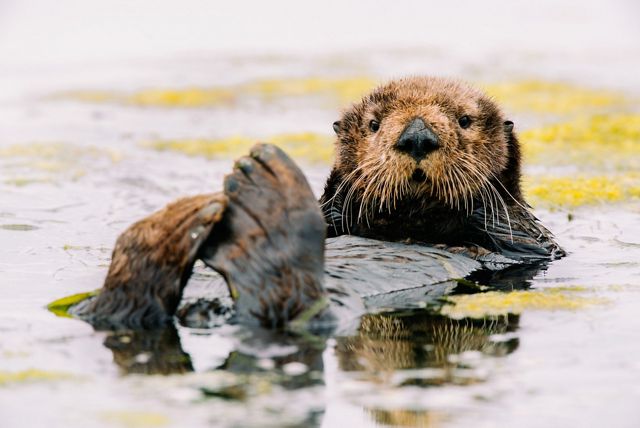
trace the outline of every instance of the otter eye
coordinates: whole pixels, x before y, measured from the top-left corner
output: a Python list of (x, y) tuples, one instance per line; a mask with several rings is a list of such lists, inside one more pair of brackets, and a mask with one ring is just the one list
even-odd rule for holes
[(469, 127), (471, 124), (471, 118), (467, 115), (463, 115), (465, 116), (460, 117), (458, 121), (461, 128), (465, 129)]
[(380, 126), (379, 122), (375, 120), (371, 120), (369, 123), (369, 128), (372, 132), (376, 132), (378, 131)]

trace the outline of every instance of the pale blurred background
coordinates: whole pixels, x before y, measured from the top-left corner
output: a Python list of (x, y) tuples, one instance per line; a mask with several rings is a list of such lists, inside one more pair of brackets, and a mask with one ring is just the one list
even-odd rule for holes
[(473, 57), (489, 52), (502, 51), (506, 59), (513, 52), (527, 51), (615, 56), (637, 53), (640, 36), (640, 4), (633, 0), (523, 0), (501, 1), (497, 0), (421, 1), (340, 1), (304, 2), (292, 0), (263, 2), (242, 0), (228, 1), (183, 0), (87, 1), (79, 0), (35, 1), (3, 0), (0, 6), (0, 65), (81, 63), (119, 59), (149, 59), (185, 54), (212, 53), (316, 53), (362, 49), (373, 53), (376, 49), (395, 48), (438, 47), (446, 51)]

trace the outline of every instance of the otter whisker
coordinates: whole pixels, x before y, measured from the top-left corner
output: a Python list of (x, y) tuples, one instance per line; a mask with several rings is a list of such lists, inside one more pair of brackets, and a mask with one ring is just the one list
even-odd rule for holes
[[(354, 197), (356, 193), (360, 188), (363, 182), (366, 180), (367, 176), (366, 172), (376, 168), (374, 167), (379, 163), (374, 158), (373, 160), (365, 161), (354, 170), (350, 175), (355, 175), (359, 172), (364, 171), (351, 185), (345, 199), (342, 209), (342, 216), (346, 221), (347, 233), (350, 234), (349, 226), (353, 221), (351, 205)], [(358, 215), (358, 220), (361, 218)], [(343, 233), (344, 231), (344, 225), (343, 227)]]
[(501, 203), (506, 216), (507, 225), (509, 229), (510, 237), (510, 238), (513, 243), (513, 235), (511, 226), (510, 215), (509, 216), (508, 208), (504, 200), (495, 187), (494, 185), (489, 182), (488, 183), (493, 192)]
[[(349, 184), (349, 189), (346, 195), (342, 201), (342, 204), (340, 212), (340, 219), (342, 232), (345, 233), (345, 225), (347, 234), (350, 234), (349, 225), (348, 211), (344, 212), (349, 209), (351, 194), (359, 187), (361, 180), (361, 176), (354, 181), (353, 180), (354, 177), (368, 166), (370, 162), (364, 162), (346, 176), (336, 190), (334, 197), (330, 199), (331, 203), (331, 210), (334, 211), (334, 204), (337, 196), (342, 194), (342, 189)], [(335, 223), (335, 217), (332, 216), (332, 222), (335, 230), (337, 230)]]
[(479, 184), (478, 192), (481, 197), (484, 216), (484, 227), (487, 231), (487, 207), (489, 207), (491, 211), (491, 217), (493, 220), (494, 214), (494, 208), (492, 199), (489, 194), (486, 185), (487, 179), (476, 169), (475, 165), (469, 169), (470, 174), (478, 180)]
[(362, 176), (363, 180), (368, 182), (363, 192), (361, 200), (360, 207), (358, 215), (359, 220), (364, 212), (365, 220), (368, 224), (369, 222), (368, 217), (369, 205), (375, 198), (377, 190), (371, 187), (373, 185), (379, 186), (383, 184), (380, 179), (384, 172), (383, 168), (369, 168), (369, 171), (373, 170), (374, 171), (371, 177), (364, 175)]
[(463, 186), (465, 191), (463, 195), (464, 199), (465, 207), (465, 213), (470, 216), (473, 211), (473, 190), (471, 187), (468, 176), (464, 170), (458, 170), (460, 178), (464, 183)]
[(520, 207), (524, 210), (528, 212), (532, 211), (531, 210), (531, 207), (523, 205), (520, 201), (513, 196), (504, 185), (492, 171), (491, 175), (494, 179), (502, 188), (513, 201)]
[(446, 174), (445, 172), (447, 191), (447, 201), (449, 205), (453, 210), (454, 207), (454, 203), (456, 198), (454, 198), (454, 190), (453, 185), (449, 176), (451, 170), (447, 170)]
[(365, 180), (365, 176), (363, 175), (358, 178), (351, 187), (347, 195), (347, 201), (343, 208), (343, 212), (346, 210), (345, 218), (347, 219), (347, 225), (351, 224), (353, 221), (353, 216), (352, 203), (357, 191), (359, 190), (361, 185)]
[(371, 190), (369, 189), (372, 184), (372, 179), (368, 179), (366, 185), (362, 195), (358, 212), (358, 219), (362, 218), (364, 213), (365, 220), (369, 225), (368, 214), (368, 208)]
[[(333, 197), (327, 202), (331, 201), (331, 211), (335, 210), (334, 209), (334, 205), (337, 195), (342, 195), (341, 191), (347, 184), (351, 184), (352, 177), (356, 174), (358, 169), (354, 170), (354, 171), (347, 175), (343, 181), (337, 189)], [(345, 227), (344, 216), (344, 211), (347, 200), (346, 198), (342, 200), (342, 204), (340, 218), (341, 228), (343, 233), (345, 232), (344, 227)], [(335, 216), (332, 216), (332, 223), (334, 227), (334, 230), (337, 230), (337, 227), (335, 223)]]
[(464, 180), (464, 172), (454, 169), (452, 172), (457, 185), (456, 186), (457, 189), (462, 189), (462, 192), (459, 191), (463, 199), (464, 206), (465, 210), (465, 213), (468, 213), (468, 188), (466, 183)]
[(486, 211), (487, 207), (487, 200), (489, 203), (489, 207), (491, 211), (491, 218), (494, 228), (497, 220), (499, 224), (499, 214), (496, 209), (498, 206), (498, 201), (492, 189), (488, 187), (490, 183), (489, 179), (479, 171), (477, 164), (472, 162), (463, 156), (461, 159), (465, 165), (467, 165), (469, 173), (479, 181), (480, 185), (478, 191), (479, 191), (483, 202), (484, 220), (485, 231), (487, 226), (487, 215)]
[(468, 201), (469, 193), (469, 189), (468, 184), (466, 181), (466, 177), (462, 171), (455, 170), (454, 172), (455, 174), (457, 185), (456, 187), (459, 191), (462, 190), (460, 193), (462, 197), (462, 201), (464, 204), (464, 212), (467, 213), (469, 212), (469, 199)]

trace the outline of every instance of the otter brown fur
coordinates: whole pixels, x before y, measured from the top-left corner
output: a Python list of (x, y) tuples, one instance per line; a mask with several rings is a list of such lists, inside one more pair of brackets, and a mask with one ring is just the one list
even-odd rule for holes
[[(462, 82), (434, 77), (411, 77), (392, 81), (379, 87), (344, 112), (341, 119), (333, 124), (337, 135), (336, 159), (320, 201), (329, 227), (328, 236), (351, 234), (386, 240), (409, 240), (435, 244), (462, 245), (478, 245), (495, 252), (501, 249), (495, 238), (508, 232), (509, 240), (513, 240), (513, 229), (517, 230), (515, 240), (522, 239), (522, 229), (535, 229), (532, 243), (545, 247), (552, 258), (562, 254), (550, 235), (530, 213), (521, 191), (521, 158), (519, 142), (513, 129), (513, 124), (487, 95)], [(402, 136), (416, 119), (432, 137), (427, 148), (417, 152), (405, 144), (401, 145)], [(415, 138), (409, 141), (409, 146), (421, 145)]]
[[(353, 234), (393, 240), (411, 239), (439, 243), (456, 243), (464, 233), (464, 217), (470, 214), (484, 195), (483, 190), (500, 188), (503, 195), (507, 192), (520, 203), (520, 151), (516, 137), (505, 125), (506, 121), (497, 106), (482, 93), (458, 82), (434, 78), (415, 78), (393, 81), (380, 87), (346, 111), (334, 125), (338, 138), (335, 163), (320, 201), (329, 225), (330, 235)], [(436, 148), (421, 158), (398, 149), (398, 142), (403, 132), (415, 118), (421, 118), (437, 137)], [(458, 122), (463, 117), (469, 118), (470, 124), (464, 129)]]
[[(302, 172), (284, 152), (271, 145), (259, 145), (235, 164), (234, 172), (226, 177), (222, 193), (184, 199), (133, 225), (118, 239), (104, 288), (96, 298), (78, 305), (74, 313), (100, 326), (152, 327), (169, 321), (174, 314), (197, 257), (224, 276), (239, 320), (272, 328), (312, 322), (321, 326), (365, 312), (364, 296), (414, 287), (441, 284), (451, 279), (465, 277), (478, 268), (543, 263), (564, 255), (551, 234), (534, 218), (522, 197), (520, 185), (520, 147), (511, 123), (489, 97), (463, 83), (439, 78), (415, 77), (393, 81), (380, 87), (345, 111), (334, 127), (337, 134), (336, 159), (319, 206)], [(336, 240), (327, 243), (327, 259), (325, 264), (325, 232)], [(345, 242), (339, 235), (360, 235)]]

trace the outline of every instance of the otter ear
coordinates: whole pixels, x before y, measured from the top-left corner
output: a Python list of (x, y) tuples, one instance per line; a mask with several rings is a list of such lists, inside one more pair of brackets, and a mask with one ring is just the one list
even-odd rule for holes
[(504, 122), (504, 128), (506, 133), (509, 134), (513, 131), (514, 125), (514, 123), (513, 122), (508, 120)]
[(332, 126), (335, 133), (338, 134), (340, 130), (341, 121), (335, 121)]

